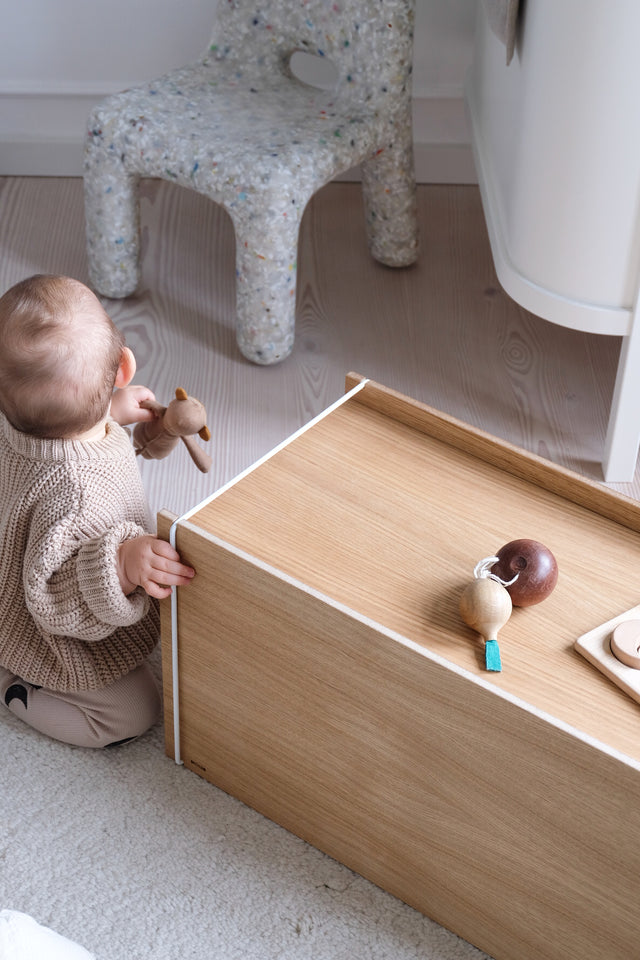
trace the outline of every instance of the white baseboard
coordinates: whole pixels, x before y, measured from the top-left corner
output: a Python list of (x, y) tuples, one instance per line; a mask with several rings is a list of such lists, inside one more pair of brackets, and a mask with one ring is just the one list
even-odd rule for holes
[[(92, 104), (102, 99), (98, 92), (93, 94), (66, 92), (41, 94), (0, 92), (0, 176), (82, 176), (82, 157), (85, 119)], [(418, 183), (473, 183), (477, 181), (463, 98), (424, 98), (414, 99), (414, 133), (416, 176)], [(354, 179), (353, 174), (344, 179)]]
[(0, 132), (0, 176), (28, 176), (75, 177), (82, 176), (82, 140), (76, 137), (72, 138), (30, 137), (5, 139)]

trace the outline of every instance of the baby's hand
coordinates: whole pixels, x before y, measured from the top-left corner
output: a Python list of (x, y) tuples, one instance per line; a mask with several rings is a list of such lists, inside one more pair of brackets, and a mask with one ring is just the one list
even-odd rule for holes
[(136, 422), (153, 420), (156, 416), (152, 411), (140, 406), (141, 402), (147, 400), (155, 401), (155, 395), (150, 389), (144, 386), (132, 385), (115, 390), (112, 396), (110, 412), (113, 419), (122, 426)]
[(124, 541), (119, 545), (117, 564), (118, 577), (124, 593), (128, 595), (139, 585), (151, 596), (160, 599), (170, 596), (172, 585), (187, 585), (196, 573), (192, 568), (183, 564), (177, 551), (168, 543), (150, 535), (147, 535)]

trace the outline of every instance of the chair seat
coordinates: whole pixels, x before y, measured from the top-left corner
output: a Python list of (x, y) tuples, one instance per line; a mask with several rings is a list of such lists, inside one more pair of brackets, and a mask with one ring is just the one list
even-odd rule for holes
[(369, 157), (378, 146), (382, 132), (373, 109), (354, 98), (337, 97), (330, 91), (318, 89), (286, 76), (272, 78), (258, 88), (250, 79), (239, 78), (233, 69), (214, 70), (208, 65), (196, 65), (174, 72), (147, 85), (134, 88), (104, 100), (94, 117), (94, 135), (101, 135), (112, 149), (126, 152), (125, 164), (130, 172), (157, 176), (175, 181), (221, 200), (232, 209), (246, 194), (288, 187), (295, 176), (296, 191), (306, 199), (339, 171), (343, 171)]

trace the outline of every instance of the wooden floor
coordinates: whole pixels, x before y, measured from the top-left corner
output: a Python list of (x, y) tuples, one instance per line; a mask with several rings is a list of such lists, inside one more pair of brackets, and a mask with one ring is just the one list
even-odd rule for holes
[[(313, 199), (304, 215), (298, 262), (298, 317), (294, 354), (280, 365), (260, 368), (245, 361), (236, 349), (234, 327), (234, 235), (229, 219), (219, 206), (165, 182), (147, 181), (142, 186), (143, 283), (137, 296), (123, 301), (103, 301), (138, 357), (137, 382), (148, 384), (165, 403), (179, 384), (206, 403), (213, 437), (207, 446), (215, 461), (210, 475), (199, 474), (182, 448), (162, 462), (142, 462), (141, 468), (151, 507), (185, 512), (343, 394), (345, 374), (351, 369), (593, 478), (603, 480), (600, 463), (620, 344), (620, 339), (585, 334), (555, 326), (524, 311), (501, 290), (494, 271), (478, 190), (475, 186), (430, 185), (418, 187), (422, 253), (416, 267), (392, 271), (372, 261), (366, 249), (359, 185), (352, 183), (330, 184)], [(36, 271), (65, 273), (87, 281), (81, 180), (59, 178), (0, 178), (0, 291)], [(615, 488), (640, 499), (640, 473), (631, 484), (615, 484)]]

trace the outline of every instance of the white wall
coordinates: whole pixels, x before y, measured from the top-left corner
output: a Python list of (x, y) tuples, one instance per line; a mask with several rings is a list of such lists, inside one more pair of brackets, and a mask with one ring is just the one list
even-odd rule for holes
[[(216, 0), (23, 0), (5, 5), (0, 42), (0, 174), (80, 175), (85, 117), (91, 104), (102, 96), (195, 59), (206, 48)], [(418, 179), (424, 182), (469, 182), (475, 179), (463, 101), (463, 78), (470, 63), (477, 0), (416, 0), (416, 31), (414, 53), (414, 123)]]

